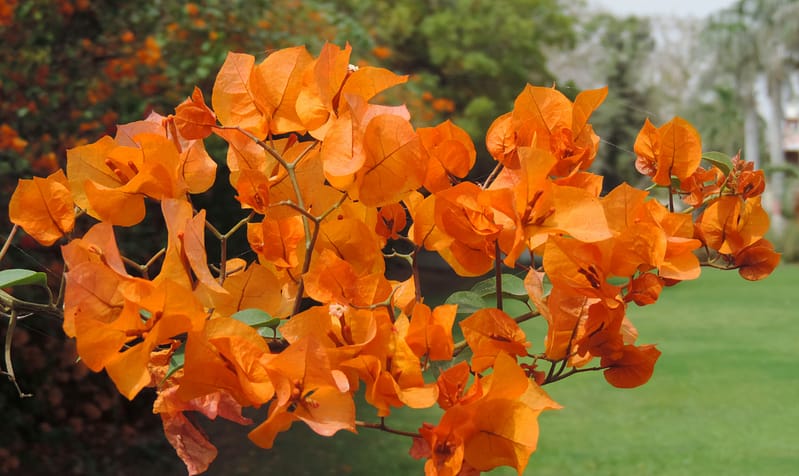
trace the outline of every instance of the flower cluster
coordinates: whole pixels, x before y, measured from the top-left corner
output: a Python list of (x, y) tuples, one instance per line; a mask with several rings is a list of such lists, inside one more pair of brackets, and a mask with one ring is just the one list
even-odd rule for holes
[[(637, 344), (637, 332), (627, 316), (627, 306), (654, 304), (664, 286), (699, 277), (702, 264), (738, 269), (746, 279), (762, 279), (780, 260), (763, 236), (769, 223), (759, 201), (764, 178), (748, 164), (719, 155), (703, 157), (699, 135), (679, 117), (657, 129), (647, 121), (636, 142), (637, 168), (668, 192), (668, 206), (626, 183), (602, 196), (602, 177), (589, 171), (600, 141), (587, 120), (605, 98), (606, 89), (584, 91), (572, 102), (553, 88), (526, 86), (510, 111), (496, 120), (487, 134), (488, 149), (498, 166), (482, 184), (466, 180), (478, 154), (468, 134), (451, 122), (416, 130), (406, 107), (378, 104), (379, 93), (408, 80), (385, 69), (350, 65), (350, 49), (327, 44), (315, 58), (303, 46), (275, 51), (257, 65), (253, 56), (230, 52), (216, 79), (209, 107), (199, 88), (169, 116), (150, 115), (146, 120), (119, 126), (116, 135), (68, 151), (67, 172), (21, 182), (10, 204), (10, 218), (43, 244), (51, 245), (66, 235), (72, 239), (62, 247), (67, 272), (63, 330), (76, 340), (81, 359), (93, 371), (105, 370), (123, 395), (132, 399), (148, 385), (159, 393), (153, 410), (162, 417), (166, 434), (192, 475), (206, 470), (217, 451), (185, 415), (189, 410), (250, 425), (241, 408), (268, 405), (267, 415), (248, 435), (255, 444), (271, 449), (277, 435), (299, 420), (324, 437), (361, 427), (388, 428), (356, 419), (356, 391), (384, 418), (396, 407), (425, 408), (437, 405), (444, 411), (438, 424), (425, 423), (414, 436), (411, 456), (426, 459), (426, 474), (461, 474), (507, 465), (522, 471), (537, 443), (539, 413), (560, 407), (540, 387), (582, 371), (601, 370), (609, 384), (626, 389), (647, 383), (660, 353), (653, 345)], [(249, 214), (228, 232), (220, 233), (192, 203), (192, 195), (210, 189), (217, 170), (202, 141), (213, 133), (228, 142), (227, 165), (238, 206)], [(495, 273), (479, 293), (432, 308), (424, 301), (419, 258), (424, 252), (437, 252), (460, 277)], [(132, 227), (144, 220), (147, 200), (159, 202), (168, 240), (147, 266), (133, 270), (117, 248), (114, 227)], [(243, 229), (257, 260), (227, 259), (225, 243), (231, 234)], [(547, 321), (548, 333), (533, 346), (521, 323), (539, 316)], [(410, 264), (407, 280), (389, 279), (386, 260), (399, 258)], [(71, 237), (77, 212), (98, 221), (81, 238)], [(205, 251), (206, 231), (222, 242), (222, 256), (212, 261)], [(509, 300), (522, 302), (528, 312), (513, 314), (503, 306)], [(694, 208), (676, 212), (675, 195)], [(497, 303), (474, 305), (474, 297), (491, 296)], [(445, 362), (444, 372), (431, 372), (433, 361)], [(502, 274), (503, 265), (525, 275)]]

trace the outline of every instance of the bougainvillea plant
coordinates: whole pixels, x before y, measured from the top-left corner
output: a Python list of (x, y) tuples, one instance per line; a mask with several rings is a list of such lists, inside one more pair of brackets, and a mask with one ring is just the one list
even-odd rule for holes
[[(379, 104), (380, 93), (408, 79), (385, 69), (350, 65), (351, 48), (327, 44), (315, 58), (303, 46), (271, 52), (260, 64), (248, 54), (230, 53), (217, 76), (209, 106), (198, 88), (167, 117), (153, 113), (146, 120), (118, 126), (116, 135), (69, 150), (66, 171), (21, 181), (8, 206), (11, 221), (45, 246), (60, 243), (66, 270), (62, 292), (45, 303), (28, 302), (2, 292), (2, 306), (12, 328), (21, 313), (38, 312), (61, 316), (65, 333), (76, 339), (79, 358), (93, 371), (105, 370), (121, 393), (131, 400), (145, 387), (155, 387), (154, 412), (161, 416), (166, 436), (192, 475), (205, 471), (216, 455), (216, 449), (185, 415), (189, 411), (253, 426), (248, 435), (256, 445), (270, 449), (279, 433), (300, 421), (323, 436), (369, 428), (409, 436), (410, 456), (426, 459), (426, 474), (470, 474), (505, 465), (522, 472), (537, 444), (539, 413), (560, 407), (542, 387), (581, 372), (600, 371), (614, 387), (633, 388), (648, 382), (660, 353), (654, 345), (636, 343), (637, 332), (627, 316), (628, 306), (655, 304), (664, 287), (699, 277), (702, 265), (736, 270), (749, 281), (766, 277), (780, 260), (765, 236), (769, 219), (760, 204), (764, 175), (740, 159), (702, 151), (700, 138), (692, 126), (678, 117), (658, 127), (646, 121), (634, 145), (637, 169), (653, 180), (649, 191), (623, 184), (602, 195), (602, 177), (589, 171), (600, 141), (587, 120), (605, 98), (607, 89), (585, 90), (572, 102), (553, 88), (526, 85), (510, 111), (496, 119), (485, 138), (496, 168), (482, 183), (466, 180), (478, 154), (468, 134), (451, 122), (416, 130), (405, 106)], [(218, 164), (205, 152), (204, 139), (214, 134), (226, 141), (232, 209), (241, 209), (241, 221), (225, 232), (219, 231), (191, 201), (212, 186)], [(121, 255), (114, 232), (144, 220), (149, 202), (159, 203), (167, 237), (144, 266)], [(435, 307), (426, 302), (420, 258), (435, 251), (461, 277), (489, 277)], [(409, 433), (391, 428), (388, 418), (395, 407), (426, 408), (438, 405), (442, 418)], [(41, 272), (9, 270), (0, 272), (0, 285), (43, 284)], [(234, 233), (245, 233), (255, 260), (228, 256), (227, 241)], [(547, 335), (529, 337), (522, 323), (533, 319), (546, 320)], [(356, 414), (356, 396), (376, 409), (377, 422)], [(407, 271), (405, 279), (389, 279), (387, 260), (397, 260)], [(255, 422), (241, 413), (244, 407), (267, 407), (265, 419)], [(220, 241), (221, 256), (208, 257), (206, 236)], [(86, 221), (87, 232), (76, 237), (76, 220)], [(15, 382), (8, 353), (5, 372)]]

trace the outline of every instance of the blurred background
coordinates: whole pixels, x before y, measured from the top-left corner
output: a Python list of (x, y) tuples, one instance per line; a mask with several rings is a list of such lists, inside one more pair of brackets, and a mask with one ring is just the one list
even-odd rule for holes
[[(493, 119), (512, 108), (513, 100), (526, 84), (554, 85), (572, 99), (582, 90), (609, 85), (609, 97), (590, 120), (603, 141), (594, 170), (604, 175), (607, 190), (624, 181), (637, 185), (645, 183), (634, 169), (633, 142), (646, 117), (659, 126), (678, 114), (693, 123), (703, 137), (703, 149), (741, 155), (766, 171), (770, 182), (764, 204), (772, 217), (772, 240), (787, 262), (799, 260), (799, 167), (799, 2), (786, 0), (642, 1), (482, 0), (209, 0), (196, 2), (111, 0), (0, 0), (0, 204), (0, 240), (10, 231), (6, 205), (19, 177), (46, 176), (65, 164), (66, 150), (115, 132), (115, 124), (143, 119), (151, 110), (167, 115), (198, 85), (209, 99), (215, 74), (229, 50), (254, 54), (259, 61), (272, 50), (304, 43), (316, 55), (325, 42), (353, 45), (353, 63), (380, 65), (412, 77), (392, 99), (407, 103), (417, 126), (428, 126), (449, 118), (472, 134), (481, 157), (476, 178), (492, 169), (483, 138)], [(162, 435), (159, 418), (150, 412), (152, 395), (143, 395), (131, 404), (123, 400), (105, 375), (92, 375), (74, 359), (73, 343), (66, 340), (58, 322), (28, 319), (15, 335), (13, 347), (17, 377), (34, 398), (20, 400), (11, 384), (0, 383), (0, 474), (130, 475), (151, 471), (183, 475), (184, 469)], [(371, 474), (387, 455), (397, 455), (396, 475), (419, 471), (420, 465), (408, 459), (406, 441), (382, 434), (366, 445), (363, 437), (307, 446), (309, 432), (293, 431), (285, 438), (284, 448), (270, 456), (248, 445), (243, 429), (212, 424), (208, 431), (219, 436), (220, 456), (211, 474), (302, 473), (290, 463), (304, 462), (303, 451), (322, 466), (312, 472)], [(239, 218), (225, 212), (234, 194), (225, 177), (225, 146), (211, 137), (207, 148), (220, 164), (218, 185), (199, 200), (220, 230)], [(60, 273), (58, 249), (42, 250), (29, 237), (19, 237), (1, 266), (46, 270), (56, 284)], [(664, 460), (660, 467), (623, 467), (624, 454), (619, 465), (569, 469), (555, 459), (553, 474), (781, 474), (781, 472), (678, 472), (683, 467)], [(580, 448), (602, 436), (589, 424), (574, 423), (569, 441)], [(745, 303), (769, 298), (778, 317), (797, 303), (764, 294)], [(124, 251), (141, 262), (152, 251), (134, 244)], [(780, 359), (798, 358), (795, 344), (785, 343)], [(151, 224), (138, 233), (158, 237), (160, 224)], [(799, 276), (791, 267), (780, 275), (786, 284)], [(795, 465), (799, 459), (780, 453), (774, 459)], [(575, 406), (586, 405), (578, 389), (573, 397)], [(776, 285), (755, 287), (765, 294), (781, 287)], [(725, 300), (725, 280), (714, 299)], [(331, 460), (330, 455), (349, 453), (349, 459)], [(782, 366), (774, 379), (788, 379)], [(787, 387), (795, 402), (799, 388)], [(789, 440), (799, 447), (795, 429)], [(692, 308), (661, 312), (690, 313)], [(564, 461), (580, 458), (561, 454)], [(644, 455), (641, 460), (662, 460)]]

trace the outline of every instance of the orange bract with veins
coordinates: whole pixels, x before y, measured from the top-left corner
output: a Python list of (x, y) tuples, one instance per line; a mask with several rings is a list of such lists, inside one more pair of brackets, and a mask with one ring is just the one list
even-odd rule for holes
[(480, 372), (492, 366), (494, 361), (500, 353), (504, 352), (511, 355), (522, 356), (526, 355), (529, 344), (525, 334), (516, 322), (504, 312), (497, 309), (488, 308), (476, 312), (469, 317), (460, 322), (460, 326), (463, 331), (466, 341), (473, 352), (472, 363), (472, 371)]
[(607, 93), (607, 88), (583, 91), (577, 97), (573, 103), (561, 93), (553, 88), (536, 87), (528, 84), (523, 91), (516, 99), (513, 111), (502, 116), (493, 123), (487, 134), (486, 140), (489, 151), (496, 160), (512, 169), (517, 169), (523, 159), (518, 152), (521, 147), (529, 147), (550, 152), (557, 159), (553, 172), (556, 176), (567, 176), (590, 167), (596, 154), (599, 141), (587, 119), (596, 107), (603, 102)]
[(12, 222), (21, 227), (37, 241), (46, 246), (52, 245), (56, 241), (67, 233), (72, 231), (75, 221), (75, 214), (73, 202), (66, 176), (60, 169), (45, 179), (36, 177), (31, 180), (20, 180), (16, 190), (9, 201), (9, 218)]
[(265, 448), (271, 448), (278, 432), (285, 431), (293, 421), (302, 420), (315, 432), (324, 436), (330, 436), (340, 430), (355, 431), (355, 407), (346, 378), (340, 371), (331, 369), (323, 348), (315, 339), (308, 337), (291, 345), (287, 350), (276, 356), (265, 356), (262, 360), (269, 376), (275, 387), (276, 400), (271, 404), (267, 420), (250, 432), (249, 436), (252, 441)]
[(634, 148), (637, 155), (636, 168), (643, 174), (650, 176), (657, 185), (670, 186), (672, 175), (681, 180), (688, 179), (697, 169), (702, 158), (701, 139), (698, 133), (688, 122), (681, 118), (676, 117), (658, 129), (647, 119), (634, 144)]
[(187, 139), (203, 139), (211, 134), (212, 130), (216, 125), (216, 116), (212, 110), (206, 105), (201, 90), (195, 86), (192, 95), (176, 108), (175, 121), (176, 126), (181, 135)]

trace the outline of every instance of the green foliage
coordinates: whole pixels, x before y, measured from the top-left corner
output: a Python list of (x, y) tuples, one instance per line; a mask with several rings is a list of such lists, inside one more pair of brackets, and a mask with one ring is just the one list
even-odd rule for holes
[[(269, 50), (304, 43), (317, 52), (325, 41), (341, 44), (348, 40), (358, 49), (368, 51), (370, 44), (364, 29), (329, 2), (310, 0), (205, 0), (196, 4), (175, 2), (56, 0), (24, 0), (9, 4), (10, 16), (0, 18), (0, 127), (6, 126), (23, 140), (7, 145), (8, 129), (0, 130), (0, 202), (7, 204), (18, 178), (51, 173), (64, 163), (66, 149), (115, 132), (115, 124), (143, 119), (152, 109), (165, 115), (190, 94), (196, 83), (209, 95), (214, 76), (229, 49), (264, 56)], [(50, 319), (25, 319), (19, 322), (13, 338), (14, 367), (25, 388), (33, 389), (34, 397), (21, 400), (11, 384), (0, 388), (0, 406), (3, 410), (3, 431), (0, 437), (0, 473), (21, 474), (128, 474), (145, 459), (161, 474), (175, 474), (173, 451), (164, 438), (160, 422), (151, 418), (152, 400), (146, 398), (126, 405), (105, 376), (92, 374), (76, 360), (74, 346), (63, 339), (60, 322)], [(47, 269), (55, 286), (61, 271), (57, 247), (41, 251), (28, 236), (20, 237), (3, 260), (3, 266)], [(132, 246), (153, 241), (152, 237), (132, 236), (125, 230), (119, 232)], [(7, 206), (0, 213), (0, 236), (8, 232)], [(226, 188), (218, 193), (233, 194), (225, 180), (216, 181)], [(163, 230), (160, 223), (151, 225), (153, 237)], [(5, 338), (5, 320), (0, 320), (0, 342)], [(212, 156), (223, 159), (225, 154), (211, 150)], [(145, 260), (149, 257), (130, 253), (133, 258)], [(42, 272), (30, 276), (38, 283)], [(197, 206), (213, 209), (214, 204), (201, 204)], [(118, 445), (119, 441), (136, 442), (131, 445)]]
[[(115, 132), (115, 124), (142, 120), (151, 110), (167, 115), (190, 94), (196, 84), (209, 96), (216, 72), (230, 49), (262, 56), (273, 49), (304, 43), (312, 50), (319, 50), (326, 41), (344, 44), (348, 40), (358, 49), (368, 51), (370, 42), (364, 28), (329, 2), (318, 0), (207, 0), (196, 3), (115, 1), (111, 3), (76, 0), (27, 0), (18, 3), (8, 23), (0, 27), (0, 127), (7, 125), (28, 143), (19, 151), (4, 146), (0, 138), (0, 202), (7, 203), (18, 179), (33, 175), (46, 176), (65, 164), (65, 150)], [(223, 227), (236, 218), (219, 210), (219, 200), (207, 202), (201, 196), (196, 204), (223, 218), (217, 222)], [(142, 236), (128, 237), (127, 242), (136, 244), (152, 240), (161, 230), (161, 224), (155, 224)], [(221, 161), (226, 157), (221, 142), (208, 144), (211, 156)], [(0, 210), (0, 223), (8, 223), (6, 206)], [(218, 179), (221, 188), (217, 193), (230, 194), (230, 188)], [(36, 256), (36, 260), (46, 263), (53, 257)], [(131, 258), (147, 260), (133, 249)]]
[(712, 152), (707, 152), (702, 155), (702, 159), (706, 160), (710, 162), (721, 170), (723, 174), (727, 175), (733, 167), (732, 161), (729, 155), (722, 152), (710, 151)]
[[(143, 119), (152, 109), (166, 115), (190, 93), (196, 84), (209, 93), (214, 77), (228, 50), (265, 54), (272, 49), (303, 43), (318, 50), (325, 41), (340, 43), (348, 40), (363, 50), (370, 43), (363, 29), (328, 2), (285, 0), (232, 1), (208, 0), (198, 4), (178, 2), (139, 2), (120, 0), (112, 3), (62, 0), (28, 0), (18, 4), (9, 23), (0, 27), (0, 97), (0, 124), (7, 124), (29, 143), (20, 155), (26, 161), (16, 164), (15, 176), (44, 175), (53, 171), (63, 162), (65, 150), (115, 131), (115, 124)], [(0, 150), (1, 155), (12, 157), (11, 152)]]
[(185, 363), (185, 342), (182, 342), (181, 344), (175, 351), (170, 358), (168, 368), (166, 373), (163, 379), (164, 381), (173, 375), (179, 370), (183, 368)]
[[(696, 125), (697, 129), (702, 137), (704, 150), (712, 150), (737, 151), (742, 149), (744, 139), (743, 135), (744, 127), (744, 112), (741, 107), (737, 92), (728, 86), (718, 85), (705, 91), (707, 98), (691, 103), (684, 112), (684, 117), (691, 123)], [(753, 158), (742, 157), (749, 160)]]
[(0, 288), (13, 287), (13, 286), (30, 285), (47, 286), (47, 277), (45, 273), (41, 272), (36, 272), (31, 270), (21, 269), (6, 269), (1, 271), (0, 272)]
[[(530, 82), (537, 84), (552, 83), (553, 77), (546, 67), (546, 47), (567, 46), (574, 40), (571, 17), (564, 13), (563, 2), (556, 0), (417, 0), (402, 2), (345, 0), (341, 7), (352, 16), (371, 26), (370, 32), (377, 44), (391, 49), (384, 61), (390, 69), (414, 73), (410, 94), (417, 95), (424, 90), (434, 97), (447, 99), (454, 102), (453, 119), (475, 138), (484, 133), (493, 118), (511, 109), (519, 84)], [(431, 114), (420, 119), (431, 122), (441, 118), (436, 114), (451, 112), (446, 108), (438, 107)]]
[[(515, 275), (509, 274), (501, 274), (501, 286), (503, 295), (513, 298), (521, 298), (526, 299), (529, 297), (526, 289), (525, 289), (523, 280)], [(496, 295), (497, 292), (496, 279), (492, 277), (479, 282), (472, 287), (471, 291), (476, 293), (482, 297)]]
[(248, 309), (242, 310), (231, 315), (231, 318), (236, 319), (258, 330), (260, 334), (266, 337), (274, 337), (281, 322), (281, 319), (273, 317), (261, 309), (252, 308)]
[(458, 304), (458, 315), (471, 314), (487, 306), (483, 296), (473, 291), (456, 291), (446, 299), (445, 304)]
[(592, 123), (598, 135), (602, 138), (604, 145), (600, 149), (595, 163), (600, 169), (596, 171), (604, 176), (604, 189), (609, 191), (624, 181), (633, 184), (641, 179), (634, 166), (635, 155), (631, 150), (641, 126), (648, 117), (657, 123), (657, 118), (652, 117), (653, 93), (641, 85), (640, 78), (646, 62), (654, 46), (654, 40), (650, 33), (651, 28), (648, 19), (636, 17), (620, 18), (606, 14), (600, 14), (590, 19), (585, 25), (584, 35), (588, 38), (597, 38), (604, 60), (601, 70), (603, 83), (609, 87), (608, 95), (602, 106), (592, 116)]

